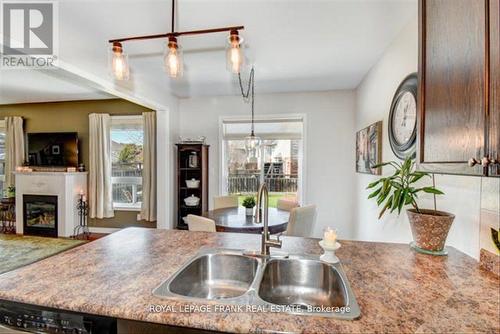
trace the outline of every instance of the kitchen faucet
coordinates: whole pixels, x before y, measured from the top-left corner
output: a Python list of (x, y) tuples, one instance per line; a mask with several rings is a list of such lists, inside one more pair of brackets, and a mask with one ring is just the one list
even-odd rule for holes
[[(262, 183), (260, 187), (257, 195), (256, 214), (255, 218), (255, 222), (259, 224), (263, 222), (264, 228), (262, 233), (261, 252), (260, 256), (266, 257), (269, 256), (269, 251), (270, 247), (281, 248), (282, 242), (279, 237), (279, 235), (277, 239), (271, 239), (269, 231), (268, 220), (268, 212), (269, 196), (268, 189), (266, 183)], [(262, 205), (264, 206), (262, 211)]]

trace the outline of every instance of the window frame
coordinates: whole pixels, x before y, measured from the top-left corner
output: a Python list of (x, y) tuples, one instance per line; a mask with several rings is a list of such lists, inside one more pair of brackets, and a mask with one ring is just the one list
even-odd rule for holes
[[(306, 194), (307, 168), (307, 156), (305, 148), (307, 147), (308, 130), (308, 124), (307, 115), (304, 113), (284, 113), (282, 114), (270, 114), (263, 116), (260, 115), (255, 117), (255, 122), (261, 122), (298, 121), (302, 123), (301, 142), (299, 149), (299, 166), (298, 173), (299, 177), (297, 197), (303, 203), (307, 202)], [(219, 156), (219, 163), (221, 167), (219, 169), (219, 194), (223, 195), (227, 193), (227, 170), (226, 166), (227, 142), (224, 132), (224, 124), (228, 122), (244, 122), (248, 123), (252, 120), (247, 116), (223, 115), (219, 117), (219, 136), (218, 140)]]
[[(132, 185), (133, 188), (137, 187), (137, 185), (142, 185), (142, 177), (136, 176), (111, 176), (111, 182), (112, 186), (115, 184), (123, 184)], [(110, 139), (112, 142), (111, 133), (113, 129), (113, 125), (120, 124), (120, 121), (128, 121), (133, 120), (140, 121), (142, 125), (144, 133), (144, 124), (142, 115), (111, 115)], [(113, 202), (113, 210), (118, 211), (127, 211), (140, 212), (142, 208), (142, 202), (129, 203)], [(136, 191), (133, 191), (132, 194), (135, 202), (136, 195)]]

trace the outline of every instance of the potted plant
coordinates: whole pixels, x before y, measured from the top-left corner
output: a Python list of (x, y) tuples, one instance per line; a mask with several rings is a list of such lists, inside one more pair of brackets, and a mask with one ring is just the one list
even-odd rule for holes
[[(432, 177), (429, 173), (415, 170), (415, 163), (411, 158), (407, 158), (403, 163), (398, 163), (393, 161), (380, 164), (374, 167), (391, 166), (395, 170), (393, 174), (387, 177), (381, 178), (369, 184), (366, 189), (374, 189), (367, 198), (375, 198), (378, 206), (382, 207), (379, 215), (379, 219), (388, 211), (391, 213), (397, 210), (399, 215), (404, 206), (412, 206), (407, 211), (413, 237), (412, 247), (417, 251), (434, 254), (442, 254), (448, 233), (455, 217), (453, 214), (436, 210), (435, 196), (445, 194), (434, 186), (426, 186), (420, 187), (415, 184), (424, 177)], [(434, 210), (424, 209), (420, 208), (417, 203), (419, 193), (429, 193), (434, 195)]]
[(246, 215), (248, 216), (252, 216), (253, 214), (253, 208), (255, 207), (256, 203), (255, 198), (251, 196), (247, 196), (249, 197), (245, 197), (242, 203), (243, 207), (247, 208), (246, 209)]

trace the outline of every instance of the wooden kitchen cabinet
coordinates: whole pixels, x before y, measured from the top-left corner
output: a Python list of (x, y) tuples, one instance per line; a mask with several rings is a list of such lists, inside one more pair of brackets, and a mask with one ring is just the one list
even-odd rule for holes
[(490, 166), (489, 175), (496, 176), (500, 176), (500, 0), (490, 0), (490, 5), (489, 12), (490, 18), (489, 22), (490, 30), (490, 39), (489, 52), (490, 58), (490, 78), (489, 101), (490, 105), (489, 112), (489, 134)]
[(419, 169), (437, 173), (475, 175), (499, 174), (498, 159), (499, 136), (498, 87), (499, 74), (498, 37), (498, 0), (419, 0), (419, 68), (417, 161)]

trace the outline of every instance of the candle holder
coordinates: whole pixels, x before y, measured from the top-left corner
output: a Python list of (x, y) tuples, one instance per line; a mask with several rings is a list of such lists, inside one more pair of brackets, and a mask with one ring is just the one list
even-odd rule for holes
[(74, 229), (73, 239), (79, 239), (81, 235), (84, 239), (88, 240), (90, 235), (88, 224), (88, 203), (84, 200), (85, 196), (83, 193), (80, 193), (80, 196), (78, 200), (77, 207), (78, 214), (79, 218), (79, 224)]
[(335, 255), (335, 251), (341, 247), (341, 243), (335, 242), (335, 245), (332, 245), (326, 244), (324, 240), (320, 240), (322, 241), (319, 241), (319, 244), (324, 251), (324, 252), (320, 257), (321, 261), (334, 264), (334, 263), (338, 263), (340, 262), (339, 258)]

